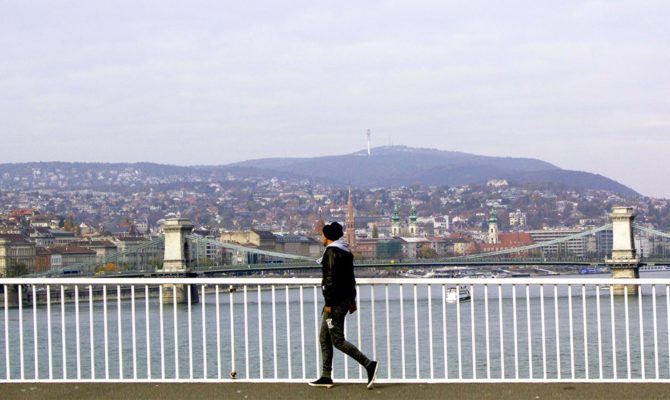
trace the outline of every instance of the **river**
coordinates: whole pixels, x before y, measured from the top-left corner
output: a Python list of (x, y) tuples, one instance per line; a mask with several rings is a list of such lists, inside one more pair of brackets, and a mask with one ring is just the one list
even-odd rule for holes
[[(643, 288), (641, 315), (637, 296), (632, 296), (627, 301), (622, 297), (610, 298), (608, 290), (601, 290), (598, 297), (595, 285), (587, 285), (583, 298), (581, 285), (572, 286), (571, 297), (567, 286), (557, 287), (558, 302), (554, 301), (554, 285), (541, 288), (536, 285), (502, 286), (500, 298), (497, 285), (488, 286), (488, 297), (483, 286), (475, 285), (471, 301), (452, 304), (444, 303), (441, 286), (413, 285), (409, 278), (406, 285), (362, 286), (359, 291), (359, 311), (347, 318), (347, 338), (380, 363), (379, 378), (384, 379), (467, 379), (478, 378), (515, 379), (602, 378), (655, 376), (657, 362), (659, 378), (670, 378), (670, 348), (666, 287), (657, 287), (655, 301), (648, 286)], [(75, 304), (53, 305), (49, 320), (46, 306), (38, 306), (34, 317), (32, 306), (23, 309), (23, 376), (27, 379), (35, 378), (34, 320), (36, 324), (39, 379), (63, 379), (65, 370), (67, 379), (120, 379), (190, 379), (229, 379), (233, 373), (237, 379), (309, 379), (318, 376), (320, 368), (317, 341), (317, 324), (322, 303), (320, 290), (312, 288), (288, 288), (281, 286), (274, 290), (221, 292), (218, 303), (210, 292), (203, 302), (191, 306), (163, 305), (163, 339), (161, 343), (160, 304), (157, 298), (149, 299), (148, 326), (145, 299), (135, 300), (135, 320), (131, 300), (117, 301), (108, 301), (106, 313), (102, 302), (93, 302), (92, 323), (88, 301), (79, 304), (79, 358), (77, 354), (77, 312)], [(7, 377), (6, 344), (9, 337), (10, 379), (21, 379), (20, 322), (19, 309), (0, 310), (0, 377)], [(359, 367), (336, 351), (334, 377), (338, 379), (362, 377)], [(642, 272), (642, 278), (670, 278), (670, 272)], [(607, 278), (609, 275), (579, 275), (579, 279)], [(133, 352), (133, 335), (137, 344)]]

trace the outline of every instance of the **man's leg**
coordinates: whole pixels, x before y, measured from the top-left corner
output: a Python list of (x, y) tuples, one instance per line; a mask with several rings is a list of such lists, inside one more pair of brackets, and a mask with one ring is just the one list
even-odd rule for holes
[(333, 349), (333, 345), (329, 331), (329, 327), (332, 323), (332, 316), (324, 311), (322, 314), (322, 318), (319, 337), (322, 355), (322, 377), (330, 378), (332, 370)]
[(332, 368), (333, 346), (328, 329), (330, 318), (325, 312), (322, 312), (322, 318), (319, 338), (322, 355), (322, 376), (315, 381), (309, 383), (310, 386), (325, 387), (329, 388), (333, 386), (333, 382), (331, 376)]
[[(344, 330), (344, 322), (346, 315), (348, 312), (348, 307), (340, 306), (334, 306), (330, 314), (331, 322), (328, 326), (330, 335), (330, 341), (334, 347), (351, 357), (364, 367), (368, 367), (372, 362), (354, 345), (345, 339)], [(332, 361), (332, 349), (331, 351), (331, 363)]]

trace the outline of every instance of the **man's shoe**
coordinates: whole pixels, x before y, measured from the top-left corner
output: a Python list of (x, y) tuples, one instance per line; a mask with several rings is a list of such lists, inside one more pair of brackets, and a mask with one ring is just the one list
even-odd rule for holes
[(310, 386), (319, 387), (323, 387), (330, 388), (334, 386), (333, 380), (331, 378), (327, 377), (320, 377), (318, 380), (310, 382), (309, 383)]
[(374, 361), (372, 361), (368, 367), (366, 369), (368, 377), (368, 381), (367, 386), (368, 389), (372, 388), (376, 378), (378, 367), (378, 362)]

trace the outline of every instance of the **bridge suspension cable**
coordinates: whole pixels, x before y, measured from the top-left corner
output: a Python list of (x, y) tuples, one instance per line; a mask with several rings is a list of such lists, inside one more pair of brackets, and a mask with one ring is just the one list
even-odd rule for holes
[(115, 251), (109, 254), (101, 260), (97, 260), (93, 263), (87, 262), (79, 263), (41, 273), (31, 274), (30, 277), (41, 277), (46, 276), (61, 275), (66, 271), (70, 271), (89, 272), (97, 266), (103, 265), (103, 266), (111, 262), (118, 263), (119, 261), (124, 262), (129, 256), (133, 256), (145, 250), (164, 246), (164, 236), (158, 236), (150, 241), (142, 242), (141, 244), (127, 247), (124, 251), (119, 252)]
[(641, 225), (636, 223), (637, 224), (634, 224), (635, 229), (637, 229), (641, 231), (662, 237), (670, 239), (670, 233), (663, 232), (658, 230)]
[(314, 258), (299, 255), (276, 252), (267, 250), (255, 249), (230, 243), (221, 242), (217, 240), (205, 238), (194, 235), (186, 235), (186, 238), (198, 244), (205, 244), (219, 248), (223, 248), (240, 252), (260, 255), (277, 258), (304, 261), (314, 261)]
[(566, 242), (575, 239), (591, 235), (604, 230), (612, 229), (612, 224), (607, 224), (593, 229), (568, 236), (524, 246), (485, 253), (472, 254), (466, 256), (452, 257), (449, 259), (473, 259), (497, 256), (518, 253), (558, 244)]

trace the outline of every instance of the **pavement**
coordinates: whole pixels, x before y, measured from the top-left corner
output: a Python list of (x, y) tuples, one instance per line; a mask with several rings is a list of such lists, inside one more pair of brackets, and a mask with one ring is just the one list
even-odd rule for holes
[(562, 399), (587, 399), (591, 400), (606, 399), (670, 399), (670, 384), (656, 383), (455, 383), (444, 384), (394, 383), (380, 383), (368, 391), (363, 383), (343, 383), (330, 388), (311, 387), (304, 383), (77, 383), (33, 383), (11, 384), (0, 384), (0, 399), (72, 400), (85, 399), (114, 399), (133, 400), (137, 399), (182, 400), (224, 399), (228, 400), (247, 399), (321, 399), (370, 399), (393, 400), (457, 399), (461, 400), (478, 399), (513, 400), (522, 399), (539, 400)]

